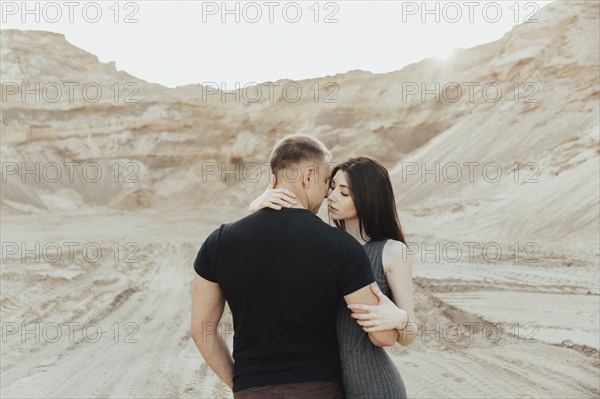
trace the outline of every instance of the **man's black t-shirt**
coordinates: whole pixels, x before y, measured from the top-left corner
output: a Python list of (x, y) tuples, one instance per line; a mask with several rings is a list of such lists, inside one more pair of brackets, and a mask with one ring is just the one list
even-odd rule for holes
[(205, 279), (218, 283), (232, 312), (234, 325), (234, 392), (254, 386), (259, 386), (312, 381), (341, 381), (341, 373), (335, 325), (336, 307), (341, 298), (373, 282), (374, 278), (368, 257), (360, 244), (346, 232), (330, 226), (306, 209), (287, 208), (277, 211), (266, 208), (233, 223), (222, 225), (210, 234), (200, 249), (194, 264), (195, 271)]

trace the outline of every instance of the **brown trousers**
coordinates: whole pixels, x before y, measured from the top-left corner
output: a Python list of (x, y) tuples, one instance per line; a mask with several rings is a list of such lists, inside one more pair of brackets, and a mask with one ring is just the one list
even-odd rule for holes
[(293, 383), (253, 387), (240, 391), (234, 393), (234, 399), (343, 399), (343, 392), (340, 383), (329, 381), (310, 381), (312, 382)]

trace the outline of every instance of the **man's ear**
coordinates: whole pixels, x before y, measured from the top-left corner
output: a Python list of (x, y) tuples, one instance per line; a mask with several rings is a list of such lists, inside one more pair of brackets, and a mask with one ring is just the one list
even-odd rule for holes
[(314, 168), (312, 167), (307, 167), (304, 172), (302, 176), (302, 181), (305, 186), (309, 184), (314, 178)]

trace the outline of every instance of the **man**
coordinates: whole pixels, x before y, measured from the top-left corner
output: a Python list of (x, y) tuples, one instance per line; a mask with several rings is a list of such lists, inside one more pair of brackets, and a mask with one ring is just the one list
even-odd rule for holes
[[(283, 139), (275, 146), (270, 159), (271, 169), (276, 178), (276, 188), (285, 188), (296, 194), (297, 205), (279, 211), (264, 209), (230, 224), (224, 224), (210, 234), (200, 249), (194, 264), (196, 274), (193, 286), (191, 335), (208, 365), (233, 390), (235, 399), (267, 397), (272, 393), (284, 398), (286, 394), (306, 398), (342, 398), (341, 373), (335, 326), (336, 305), (342, 296), (348, 304), (358, 303), (379, 304), (378, 299), (370, 287), (374, 280), (369, 260), (361, 245), (348, 234), (323, 222), (316, 214), (327, 195), (331, 155), (322, 142), (307, 135), (292, 135)], [(231, 309), (234, 325), (233, 359), (224, 340), (215, 330), (224, 310), (225, 300)], [(393, 345), (398, 333), (388, 331), (368, 334), (372, 343), (379, 346)]]

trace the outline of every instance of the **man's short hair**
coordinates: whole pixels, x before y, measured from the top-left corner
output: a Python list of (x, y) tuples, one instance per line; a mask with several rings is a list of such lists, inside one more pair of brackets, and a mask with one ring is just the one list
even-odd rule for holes
[(326, 158), (332, 158), (331, 154), (324, 144), (319, 140), (311, 136), (300, 134), (296, 134), (285, 137), (276, 144), (270, 157), (270, 164), (273, 175), (292, 166), (297, 167), (300, 163), (306, 161), (318, 163), (327, 162)]

